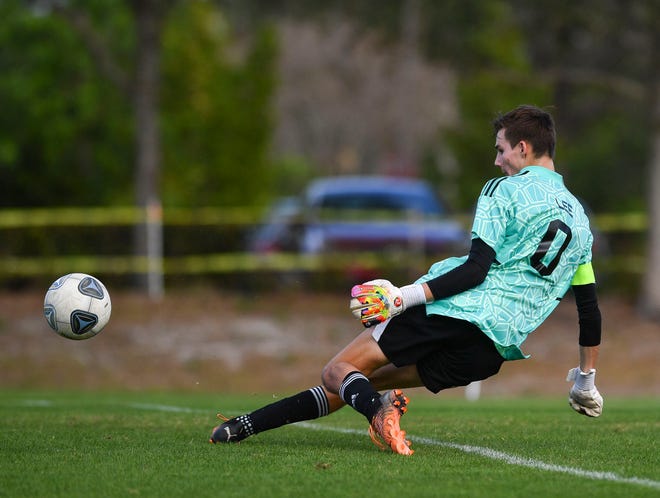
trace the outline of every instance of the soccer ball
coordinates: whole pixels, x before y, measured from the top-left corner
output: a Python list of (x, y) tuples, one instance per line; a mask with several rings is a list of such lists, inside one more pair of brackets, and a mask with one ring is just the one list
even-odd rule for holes
[(111, 313), (111, 302), (109, 294), (103, 283), (94, 277), (81, 273), (70, 273), (59, 278), (49, 287), (44, 300), (44, 315), (51, 328), (61, 336), (75, 340), (88, 339), (98, 334), (108, 323)]

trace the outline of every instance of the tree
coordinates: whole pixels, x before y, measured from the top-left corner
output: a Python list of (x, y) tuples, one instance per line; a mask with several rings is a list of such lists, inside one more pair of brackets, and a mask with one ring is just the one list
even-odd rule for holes
[[(651, 48), (651, 65), (653, 77), (652, 82), (650, 104), (651, 118), (649, 123), (650, 129), (650, 178), (648, 191), (649, 203), (649, 237), (647, 253), (647, 270), (644, 274), (643, 291), (641, 305), (642, 311), (649, 316), (660, 319), (660, 33), (656, 26), (653, 32), (653, 44)], [(655, 7), (655, 19), (660, 18), (660, 8), (656, 2)]]
[(35, 0), (31, 2), (33, 12), (50, 12), (66, 22), (81, 39), (98, 71), (126, 98), (134, 116), (135, 160), (134, 201), (146, 214), (143, 222), (136, 224), (134, 240), (135, 255), (145, 255), (148, 262), (146, 275), (138, 274), (143, 286), (147, 288), (150, 295), (157, 298), (162, 295), (163, 287), (161, 263), (162, 257), (162, 212), (158, 183), (160, 175), (160, 141), (157, 109), (160, 78), (159, 64), (161, 27), (165, 15), (175, 0), (126, 0), (132, 10), (135, 30), (135, 61), (132, 69), (122, 65), (116, 51), (116, 47), (111, 44), (102, 29), (98, 29), (94, 22), (94, 15), (110, 12), (104, 2), (90, 2), (82, 6), (77, 1), (63, 2), (56, 0)]
[[(48, 15), (36, 8), (28, 10), (22, 1), (0, 2), (0, 65), (4, 75), (0, 82), (0, 98), (3, 108), (0, 118), (0, 172), (3, 194), (0, 199), (1, 206), (61, 206), (124, 203), (130, 201), (130, 170), (123, 167), (131, 158), (131, 122), (127, 115), (129, 108), (122, 92), (108, 79), (100, 79), (97, 75), (97, 64), (67, 23), (57, 16)], [(116, 12), (106, 17), (106, 25), (125, 26), (126, 18)]]
[[(33, 71), (15, 72), (21, 83), (10, 78), (0, 84), (10, 106), (25, 98), (26, 110), (40, 110), (33, 102), (41, 103), (28, 84), (35, 82), (52, 85), (62, 78), (63, 91), (44, 101), (46, 110), (60, 104), (45, 120), (42, 114), (29, 123), (29, 129), (54, 138), (40, 141), (30, 134), (11, 136), (0, 144), (0, 166), (4, 167), (3, 160), (25, 178), (21, 186), (28, 195), (53, 188), (53, 183), (31, 184), (34, 175), (23, 174), (36, 168), (47, 169), (54, 155), (70, 161), (81, 149), (79, 129), (87, 122), (68, 118), (68, 101), (59, 95), (79, 97), (80, 92), (71, 92), (70, 74), (82, 73), (96, 93), (82, 95), (81, 104), (108, 105), (111, 97), (116, 97), (122, 105), (109, 106), (107, 114), (87, 112), (99, 126), (117, 126), (101, 143), (107, 147), (116, 136), (126, 138), (130, 129), (133, 133), (134, 155), (106, 161), (116, 171), (133, 172), (133, 202), (145, 215), (134, 229), (134, 254), (145, 257), (146, 267), (139, 269), (137, 283), (157, 299), (163, 292), (161, 261), (163, 253), (161, 178), (164, 164), (171, 170), (167, 176), (175, 187), (165, 192), (165, 200), (185, 205), (257, 203), (264, 200), (268, 185), (268, 159), (266, 153), (270, 135), (269, 103), (273, 85), (274, 41), (265, 29), (254, 49), (249, 51), (243, 66), (220, 55), (229, 43), (229, 37), (209, 38), (203, 47), (196, 43), (206, 34), (202, 18), (215, 19), (220, 17), (216, 8), (206, 2), (167, 0), (128, 0), (120, 4), (109, 0), (33, 0), (28, 9), (18, 1), (0, 5), (14, 22), (0, 34), (14, 49), (0, 55), (19, 68), (38, 62)], [(82, 174), (66, 178), (61, 167), (59, 174), (63, 179), (59, 186), (66, 203), (112, 201), (109, 191), (119, 193), (116, 199), (126, 202), (127, 185), (102, 176), (93, 184), (99, 189), (95, 196), (84, 197), (83, 193), (92, 191)], [(27, 49), (33, 49), (34, 57), (25, 57), (14, 39), (26, 25), (34, 33), (33, 25), (56, 34), (55, 43), (36, 43), (28, 36)], [(167, 45), (165, 80), (161, 69), (164, 30), (179, 43)], [(179, 110), (191, 108), (191, 99), (201, 96), (204, 109), (192, 106), (198, 114), (172, 111), (172, 102), (179, 104)], [(43, 67), (57, 66), (61, 61), (73, 67), (73, 71), (44, 71)], [(189, 92), (191, 82), (205, 80), (206, 87), (200, 92)], [(36, 203), (53, 205), (52, 196), (35, 196)], [(193, 25), (181, 23), (177, 15), (169, 15), (175, 10), (185, 18), (193, 17)], [(161, 137), (163, 125), (169, 133), (170, 141), (164, 149)], [(201, 137), (197, 151), (187, 147), (192, 138)], [(194, 68), (185, 65), (192, 55), (202, 62)], [(101, 161), (96, 157), (90, 163), (92, 172)], [(169, 89), (177, 86), (184, 90), (176, 95)], [(128, 141), (122, 147), (106, 149), (128, 151)], [(71, 151), (64, 150), (65, 138), (71, 143)], [(9, 188), (17, 199), (21, 199), (20, 191)], [(164, 100), (166, 105), (167, 115), (160, 111)], [(193, 175), (178, 175), (182, 171), (192, 171)], [(52, 152), (41, 144), (52, 145)]]
[(131, 0), (130, 4), (134, 13), (136, 32), (136, 50), (135, 81), (132, 95), (135, 115), (136, 137), (135, 201), (137, 206), (144, 209), (146, 215), (144, 221), (135, 226), (135, 254), (147, 256), (146, 289), (151, 297), (160, 298), (164, 291), (162, 260), (163, 254), (163, 244), (162, 209), (160, 191), (161, 162), (160, 135), (158, 112), (158, 103), (160, 88), (160, 66), (162, 22), (173, 1), (155, 0)]
[(236, 41), (231, 28), (222, 12), (208, 2), (186, 2), (176, 6), (169, 16), (177, 22), (169, 22), (164, 32), (162, 71), (164, 83), (161, 98), (161, 110), (163, 122), (163, 195), (170, 205), (189, 206), (245, 206), (266, 204), (270, 199), (269, 194), (273, 174), (268, 155), (274, 118), (271, 105), (275, 84), (277, 45), (273, 31), (269, 27), (256, 28), (248, 41)]

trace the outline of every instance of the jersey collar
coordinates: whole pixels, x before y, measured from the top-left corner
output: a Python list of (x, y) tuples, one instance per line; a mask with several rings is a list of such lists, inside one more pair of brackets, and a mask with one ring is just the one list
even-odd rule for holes
[(540, 166), (536, 166), (532, 165), (524, 168), (515, 176), (522, 175), (530, 173), (535, 175), (547, 178), (553, 181), (558, 182), (563, 184), (563, 177), (558, 173), (547, 168)]

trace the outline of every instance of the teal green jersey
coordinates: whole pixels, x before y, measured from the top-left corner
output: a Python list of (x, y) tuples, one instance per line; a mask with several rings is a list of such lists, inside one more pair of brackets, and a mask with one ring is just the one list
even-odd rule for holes
[[(461, 293), (426, 304), (428, 313), (450, 316), (472, 322), (491, 338), (505, 360), (524, 358), (520, 347), (527, 335), (538, 327), (555, 308), (568, 289), (578, 267), (591, 261), (592, 236), (588, 219), (581, 204), (565, 187), (561, 175), (540, 166), (530, 166), (514, 176), (497, 178), (487, 182), (479, 197), (472, 229), (472, 237), (481, 239), (495, 251), (496, 259), (482, 284)], [(450, 258), (434, 264), (418, 282), (426, 281), (443, 274), (466, 261), (466, 257)]]

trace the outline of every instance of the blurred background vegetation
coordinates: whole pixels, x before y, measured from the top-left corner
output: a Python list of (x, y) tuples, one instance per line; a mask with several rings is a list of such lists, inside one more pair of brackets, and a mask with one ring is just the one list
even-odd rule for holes
[[(566, 182), (597, 214), (647, 213), (656, 144), (660, 135), (658, 40), (660, 6), (656, 0), (535, 0), (324, 0), (3, 0), (0, 4), (0, 171), (3, 209), (74, 206), (161, 206), (165, 213), (174, 208), (237, 207), (261, 213), (277, 198), (298, 193), (313, 177), (343, 174), (400, 174), (428, 179), (457, 212), (469, 214), (486, 179), (496, 176), (491, 119), (519, 104), (529, 103), (548, 108), (556, 116), (559, 138), (556, 163)], [(6, 256), (88, 252), (92, 237), (104, 242), (93, 251), (113, 253), (119, 245), (135, 244), (136, 251), (144, 250), (146, 234), (90, 228), (63, 232), (40, 228), (6, 229), (0, 252)], [(184, 245), (195, 254), (220, 247), (238, 251), (241, 244), (207, 225), (192, 232), (165, 233), (165, 255)], [(615, 252), (633, 250), (645, 255), (646, 231), (628, 230), (624, 223), (609, 229)], [(628, 292), (638, 292), (641, 267), (616, 281)]]

